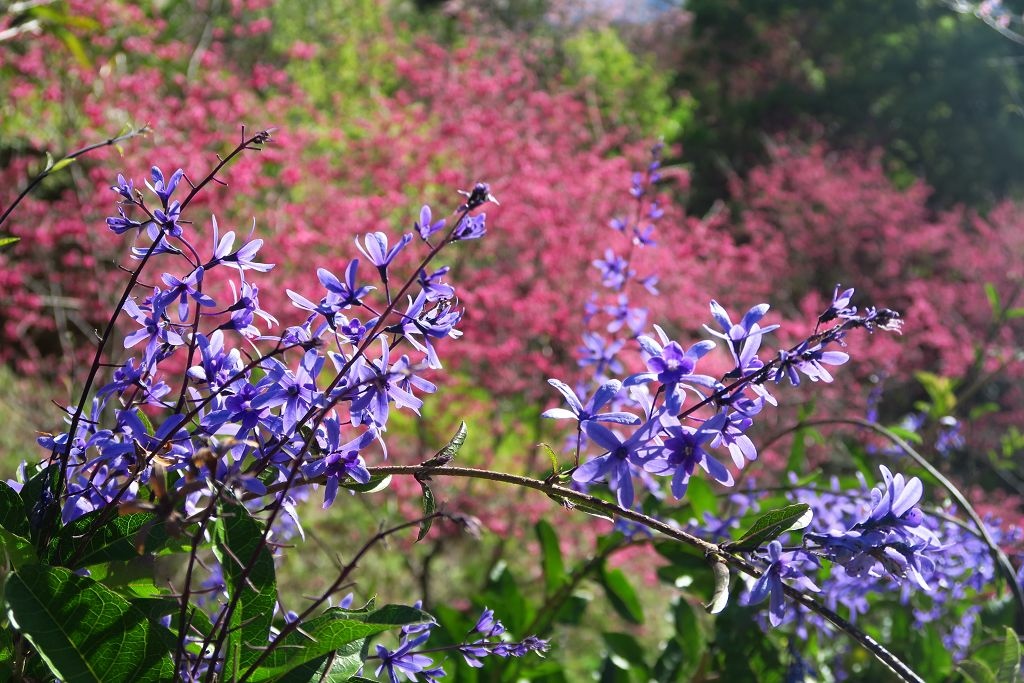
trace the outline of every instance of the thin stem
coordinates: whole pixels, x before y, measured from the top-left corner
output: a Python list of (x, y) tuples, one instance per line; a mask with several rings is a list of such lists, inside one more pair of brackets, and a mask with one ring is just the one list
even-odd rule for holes
[[(299, 476), (303, 460), (302, 456), (309, 448), (320, 425), (337, 403), (344, 399), (341, 393), (335, 399), (329, 399), (325, 406), (312, 405), (296, 423), (295, 429), (308, 423), (309, 428), (291, 464), (286, 480), (273, 492), (281, 492), (282, 498), (272, 505), (259, 542), (248, 560), (243, 566), (240, 582), (246, 581), (260, 551), (265, 545), (275, 522), (283, 507), (283, 497)], [(321, 393), (328, 398), (345, 378), (349, 370), (359, 357), (363, 356), (370, 345), (376, 341), (384, 326), (386, 318), (394, 311), (395, 306), (418, 279), (419, 272), (424, 271), (442, 249), (456, 241), (457, 232), (472, 209), (468, 204), (460, 209), (458, 218), (443, 240), (431, 249), (384, 310), (355, 352), (338, 371), (335, 377)], [(238, 603), (239, 593), (235, 593), (230, 598), (224, 612), (228, 622)], [(262, 458), (267, 462), (289, 442), (284, 438)], [(224, 634), (216, 642), (212, 655), (216, 656), (223, 644)]]
[(911, 458), (948, 492), (977, 528), (979, 535), (989, 549), (995, 564), (1000, 570), (1008, 584), (1016, 602), (1016, 630), (1024, 633), (1024, 590), (1018, 582), (1016, 574), (1009, 559), (992, 537), (981, 517), (958, 488), (907, 442), (894, 432), (879, 424), (862, 418), (836, 418), (803, 422), (800, 426), (817, 426), (835, 424), (844, 424), (858, 426), (870, 429), (888, 439)]
[[(734, 569), (756, 578), (761, 575), (761, 571), (739, 556), (727, 552), (719, 546), (662, 521), (639, 512), (625, 508), (599, 498), (548, 482), (514, 474), (462, 467), (447, 466), (426, 468), (421, 465), (377, 466), (367, 468), (371, 475), (394, 475), (413, 476), (426, 474), (481, 479), (532, 489), (604, 512), (642, 525), (667, 537), (702, 551), (709, 562), (723, 562)], [(901, 679), (910, 683), (925, 683), (923, 679), (909, 666), (879, 643), (838, 614), (792, 586), (784, 585), (783, 590), (788, 597), (821, 616), (857, 642)], [(302, 484), (324, 483), (326, 475), (309, 480), (304, 480)], [(281, 490), (287, 486), (280, 484), (269, 488), (269, 493)]]
[(52, 169), (64, 160), (72, 160), (100, 148), (117, 144), (121, 142), (150, 132), (148, 125), (134, 129), (122, 135), (91, 144), (69, 153), (57, 161), (54, 165), (37, 175), (22, 191), (14, 201), (0, 216), (0, 225), (2, 225), (14, 210), (29, 193), (47, 177), (53, 173)]
[(286, 637), (297, 630), (305, 620), (334, 594), (340, 587), (344, 585), (360, 560), (377, 544), (383, 541), (388, 537), (403, 530), (417, 526), (426, 521), (451, 516), (446, 513), (438, 512), (427, 516), (403, 523), (379, 532), (366, 541), (350, 562), (346, 564), (332, 584), (295, 619), (285, 624), (271, 643), (263, 650), (259, 656), (238, 680), (238, 683), (243, 683), (257, 670), (259, 666)]

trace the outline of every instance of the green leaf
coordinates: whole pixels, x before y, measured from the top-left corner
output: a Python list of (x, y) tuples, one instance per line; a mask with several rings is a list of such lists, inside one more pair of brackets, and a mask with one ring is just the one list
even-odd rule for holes
[(985, 294), (991, 309), (994, 314), (998, 314), (1001, 308), (1000, 298), (997, 290), (993, 283), (985, 283), (984, 288)]
[(164, 524), (153, 513), (143, 512), (115, 516), (92, 533), (91, 529), (102, 515), (109, 514), (109, 510), (97, 510), (78, 519), (63, 527), (50, 543), (50, 561), (73, 569), (106, 562), (131, 560), (142, 554), (156, 553), (170, 540)]
[(126, 600), (87, 577), (77, 576), (67, 569), (34, 565), (20, 569), (8, 576), (5, 592), (8, 615), (13, 626), (27, 638), (57, 676), (68, 683), (91, 682), (115, 683), (119, 681), (165, 681), (173, 678), (173, 664), (168, 654), (174, 646), (174, 638), (169, 631), (153, 624)]
[(689, 680), (689, 677), (681, 675), (686, 659), (686, 651), (677, 639), (672, 639), (667, 642), (652, 671), (652, 679), (658, 683), (672, 683), (676, 681)]
[(957, 667), (958, 672), (970, 683), (997, 683), (996, 676), (985, 662), (974, 659), (960, 662)]
[(362, 663), (359, 653), (366, 638), (404, 625), (434, 621), (430, 615), (414, 608), (397, 605), (389, 605), (365, 615), (353, 615), (340, 611), (332, 610), (302, 625), (302, 633), (294, 632), (284, 637), (249, 679), (255, 683), (276, 681), (286, 674), (349, 645), (354, 645), (338, 654), (349, 670), (347, 676), (353, 675)]
[(560, 468), (558, 456), (550, 446), (549, 444), (542, 442), (537, 445), (543, 449), (547, 456), (551, 465), (552, 476), (557, 476), (559, 472)]
[(1005, 626), (1005, 634), (1001, 659), (998, 670), (995, 674), (997, 683), (1013, 683), (1020, 680), (1020, 672), (1021, 646), (1018, 637), (1013, 629)]
[(699, 669), (702, 660), (708, 648), (708, 639), (698, 613), (690, 601), (680, 598), (673, 607), (673, 617), (676, 631), (675, 640), (683, 647), (683, 660), (680, 666), (684, 673), (680, 676), (678, 680), (687, 680)]
[(83, 68), (91, 71), (92, 65), (87, 53), (79, 38), (74, 34), (66, 29), (58, 28), (53, 33), (63, 42), (65, 46)]
[(49, 466), (40, 470), (23, 485), (20, 494), (22, 500), (24, 513), (29, 521), (31, 529), (30, 538), (34, 541), (38, 540), (39, 532), (43, 529), (49, 529), (57, 522), (59, 507), (52, 494), (56, 482), (58, 466)]
[(333, 653), (299, 666), (274, 680), (277, 683), (341, 683), (364, 680), (369, 680), (353, 675), (363, 665), (362, 650), (365, 638), (343, 646)]
[(425, 538), (431, 527), (433, 522), (436, 509), (436, 503), (432, 491), (425, 478), (416, 477), (422, 491), (422, 506), (423, 518), (420, 522), (419, 526), (419, 530), (416, 541), (418, 542)]
[(674, 541), (663, 541), (654, 544), (655, 551), (669, 561), (671, 565), (659, 567), (656, 572), (660, 579), (678, 588), (683, 588), (696, 593), (703, 597), (710, 598), (714, 588), (713, 579), (706, 559), (688, 546)]
[(757, 549), (774, 540), (797, 525), (803, 523), (811, 508), (808, 504), (800, 503), (769, 511), (758, 519), (748, 531), (737, 541), (725, 544), (725, 549), (736, 552), (749, 552)]
[(566, 572), (557, 535), (551, 524), (544, 520), (540, 520), (535, 526), (535, 531), (540, 545), (541, 553), (542, 568), (545, 584), (545, 596), (551, 596), (562, 586), (566, 579)]
[(214, 551), (222, 566), (222, 571), (229, 596), (238, 596), (236, 606), (230, 617), (225, 669), (226, 680), (231, 680), (238, 672), (247, 669), (260, 655), (267, 644), (277, 597), (275, 570), (272, 556), (263, 541), (261, 528), (244, 506), (224, 502), (220, 507), (220, 516), (214, 525)]
[(172, 614), (176, 615), (181, 607), (175, 598), (166, 597), (144, 597), (129, 599), (130, 604), (144, 614), (150, 621), (155, 623), (165, 616)]
[(352, 481), (341, 482), (340, 487), (360, 493), (375, 493), (386, 489), (389, 485), (392, 479), (392, 475), (374, 475), (368, 483), (364, 484)]
[(904, 440), (911, 444), (920, 445), (923, 443), (923, 439), (919, 433), (898, 425), (887, 426), (887, 429)]
[[(1017, 307), (1009, 309), (1005, 312), (1005, 316), (1008, 320), (1017, 318), (1024, 317), (1024, 307)], [(2, 246), (1, 242), (0, 246)]]
[(728, 565), (718, 557), (711, 564), (711, 568), (714, 579), (714, 591), (710, 602), (705, 605), (705, 609), (711, 614), (718, 614), (722, 612), (728, 604), (731, 574)]
[(572, 502), (572, 509), (577, 510), (594, 517), (614, 523), (614, 518), (612, 514), (602, 509), (583, 502)]
[(35, 545), (28, 539), (10, 532), (6, 529), (0, 528), (0, 551), (9, 563), (16, 569), (28, 564), (33, 564), (38, 562)]
[(89, 576), (109, 589), (131, 600), (138, 598), (149, 598), (162, 595), (167, 588), (156, 585), (156, 557), (152, 555), (133, 556), (129, 561), (114, 561), (88, 566)]
[(16, 491), (4, 482), (0, 480), (0, 527), (18, 536), (28, 537), (30, 533), (30, 528), (23, 501)]
[(465, 442), (468, 432), (466, 423), (460, 420), (460, 424), (455, 435), (451, 439), (446, 446), (436, 453), (435, 458), (442, 460), (446, 462), (454, 458)]
[(642, 624), (644, 620), (642, 606), (636, 593), (626, 576), (621, 570), (603, 568), (600, 577), (601, 583), (612, 606), (618, 614), (628, 621), (635, 624)]
[(20, 237), (6, 236), (4, 237), (0, 237), (0, 249), (10, 245), (20, 241)]
[(635, 668), (646, 670), (647, 666), (645, 660), (646, 649), (637, 641), (635, 637), (627, 633), (605, 632), (602, 637), (606, 647), (612, 655), (629, 664), (629, 668)]
[(566, 599), (557, 612), (555, 616), (555, 621), (562, 624), (573, 625), (579, 625), (582, 621), (591, 600), (590, 594), (575, 593)]
[(149, 436), (153, 436), (155, 434), (155, 430), (152, 422), (143, 410), (139, 409), (135, 411), (137, 416), (143, 425), (146, 431)]
[(711, 486), (705, 478), (699, 477), (690, 478), (687, 488), (685, 501), (689, 503), (692, 508), (694, 516), (700, 519), (704, 517), (704, 513), (717, 514), (718, 504), (718, 498)]
[(61, 159), (51, 166), (48, 170), (48, 174), (51, 175), (59, 171), (73, 163), (76, 159), (72, 157), (66, 157)]

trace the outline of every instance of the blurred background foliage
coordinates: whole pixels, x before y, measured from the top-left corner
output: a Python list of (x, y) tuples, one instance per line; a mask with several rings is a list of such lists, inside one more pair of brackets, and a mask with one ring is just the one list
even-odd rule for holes
[[(450, 208), (453, 189), (486, 178), (503, 202), (487, 245), (453, 267), (466, 281), (467, 335), (441, 399), (426, 402), (425, 419), (397, 426), (395, 459), (413, 459), (442, 445), (461, 418), (471, 426), (461, 463), (543, 475), (547, 462), (538, 442), (562, 443), (538, 413), (554, 400), (543, 381), (553, 373), (573, 378), (578, 319), (592, 284), (588, 270), (610, 218), (628, 205), (628, 175), (652, 138), (663, 138), (671, 149), (670, 222), (663, 234), (665, 309), (652, 312), (675, 333), (698, 334), (712, 296), (739, 310), (766, 299), (782, 321), (804, 326), (837, 280), (862, 287), (872, 299), (908, 313), (905, 343), (874, 339), (854, 373), (865, 388), (794, 394), (776, 429), (812, 413), (861, 414), (871, 406), (890, 425), (923, 412), (922, 449), (948, 438), (942, 420), (954, 419), (964, 440), (938, 463), (964, 486), (986, 490), (984, 509), (1018, 525), (1024, 484), (1019, 427), (1024, 232), (1017, 203), (1024, 189), (1024, 103), (1021, 99), (1024, 48), (937, 0), (707, 0), (627, 2), (568, 0), (328, 0), (312, 3), (263, 0), (0, 1), (0, 210), (53, 157), (135, 125), (151, 124), (153, 134), (83, 159), (45, 181), (2, 231), (22, 238), (0, 254), (0, 455), (8, 473), (33, 454), (32, 435), (60, 427), (57, 408), (78, 386), (74, 349), (96, 329), (122, 243), (100, 233), (112, 199), (91, 194), (125, 170), (141, 180), (150, 162), (203, 170), (243, 124), (277, 126), (276, 144), (232, 170), (233, 204), (202, 204), (240, 231), (257, 215), (257, 232), (281, 250), (273, 281), (260, 294), (278, 304), (284, 284), (303, 292), (312, 256), (347, 260), (353, 235), (377, 229), (409, 230), (422, 202)], [(458, 680), (580, 680), (597, 670), (602, 681), (703, 680), (724, 669), (736, 680), (777, 680), (799, 660), (783, 636), (753, 637), (749, 613), (738, 607), (712, 623), (698, 606), (708, 590), (693, 558), (658, 556), (619, 537), (600, 547), (592, 525), (554, 505), (484, 485), (444, 483), (447, 505), (479, 517), (487, 531), (479, 541), (445, 530), (408, 554), (381, 554), (368, 564), (356, 591), (397, 599), (420, 595), (435, 609), (454, 639), (471, 626), (471, 608), (494, 607), (512, 630), (546, 627), (556, 640), (551, 664), (503, 671), (459, 669)], [(307, 531), (311, 541), (282, 568), (282, 582), (299, 601), (369, 527), (417, 512), (416, 490), (396, 489), (336, 507)], [(873, 445), (804, 433), (775, 442), (756, 475), (768, 481), (784, 463), (852, 478), (858, 470), (874, 476)], [(910, 646), (937, 681), (952, 671), (937, 635), (906, 623), (864, 624), (869, 633)], [(658, 512), (681, 522), (728, 508), (727, 495), (695, 480), (687, 504)], [(875, 665), (854, 654), (851, 669), (861, 681), (881, 676)], [(985, 625), (1006, 623), (1006, 610), (992, 609)], [(835, 644), (817, 643), (818, 654), (833, 655)]]

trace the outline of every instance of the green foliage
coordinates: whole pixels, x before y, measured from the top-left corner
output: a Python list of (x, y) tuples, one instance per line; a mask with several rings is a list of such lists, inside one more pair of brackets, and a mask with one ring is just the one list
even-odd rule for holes
[[(376, 110), (376, 99), (394, 93), (400, 81), (390, 54), (411, 44), (412, 34), (391, 19), (397, 11), (395, 3), (372, 0), (331, 0), (317, 3), (275, 3), (269, 11), (275, 28), (272, 38), (274, 49), (285, 57), (299, 41), (315, 51), (315, 56), (287, 60), (286, 67), (290, 76), (322, 111), (330, 111), (328, 137), (337, 139), (339, 128), (343, 136), (362, 136), (366, 118)], [(304, 125), (317, 125), (307, 120)]]
[(89, 578), (75, 575), (65, 568), (37, 566), (25, 566), (7, 577), (4, 596), (12, 623), (29, 641), (56, 674), (68, 682), (166, 681), (173, 676), (173, 667), (169, 654), (174, 645), (174, 639), (169, 631), (155, 625), (125, 599)]
[(273, 559), (267, 547), (262, 542), (262, 529), (246, 508), (240, 505), (221, 504), (222, 515), (214, 524), (214, 551), (221, 563), (224, 579), (229, 595), (237, 596), (236, 606), (230, 616), (227, 649), (226, 674), (229, 678), (253, 664), (263, 651), (268, 640), (277, 598), (276, 576)]
[(725, 545), (729, 551), (751, 551), (763, 546), (790, 530), (808, 525), (810, 505), (804, 504), (794, 504), (785, 507), (772, 510), (760, 517), (737, 541)]
[(671, 74), (657, 68), (652, 59), (635, 54), (628, 48), (613, 28), (581, 30), (566, 40), (563, 45), (567, 63), (563, 76), (567, 82), (580, 85), (609, 126), (623, 126), (644, 137), (661, 137), (668, 141), (677, 140), (686, 128), (693, 115), (694, 103), (689, 97), (671, 95)]
[[(410, 607), (388, 605), (365, 614), (335, 608), (305, 622), (301, 631), (288, 634), (266, 659), (249, 679), (255, 683), (290, 680), (315, 680), (317, 672), (324, 666), (329, 666), (331, 675), (339, 680), (347, 680), (362, 666), (361, 652), (368, 637), (407, 625), (432, 621), (431, 615)], [(307, 669), (311, 678), (306, 678), (307, 673), (299, 669)]]
[(1024, 188), (1018, 170), (1024, 160), (1024, 127), (1020, 126), (1020, 97), (1024, 84), (1019, 45), (1000, 38), (974, 16), (955, 13), (940, 0), (909, 2), (846, 0), (823, 3), (812, 0), (770, 0), (755, 3), (732, 0), (696, 0), (685, 5), (693, 15), (693, 43), (678, 66), (677, 86), (690, 91), (701, 105), (683, 140), (688, 162), (695, 164), (700, 209), (724, 194), (728, 171), (743, 172), (764, 159), (764, 136), (825, 129), (832, 147), (884, 148), (890, 175), (903, 186), (922, 176), (935, 190), (932, 201), (945, 207), (964, 202), (979, 207)]

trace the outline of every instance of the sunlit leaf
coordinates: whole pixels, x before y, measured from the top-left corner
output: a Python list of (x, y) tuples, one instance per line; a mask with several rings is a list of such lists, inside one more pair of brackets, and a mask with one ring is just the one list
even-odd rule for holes
[(27, 638), (57, 676), (70, 683), (136, 681), (165, 681), (173, 678), (173, 664), (169, 655), (175, 640), (169, 631), (155, 625), (125, 599), (89, 578), (78, 576), (65, 568), (36, 566), (22, 567), (7, 578), (5, 593), (8, 616), (13, 626)]
[(277, 599), (275, 569), (271, 554), (263, 541), (262, 529), (242, 505), (224, 503), (220, 507), (221, 515), (214, 525), (214, 551), (221, 564), (228, 595), (237, 596), (236, 607), (230, 616), (225, 668), (229, 679), (239, 671), (244, 671), (259, 657), (267, 643)]
[(769, 511), (758, 519), (750, 529), (737, 541), (725, 544), (725, 548), (730, 551), (747, 552), (758, 549), (792, 529), (805, 527), (810, 521), (810, 508), (808, 504), (800, 503)]

